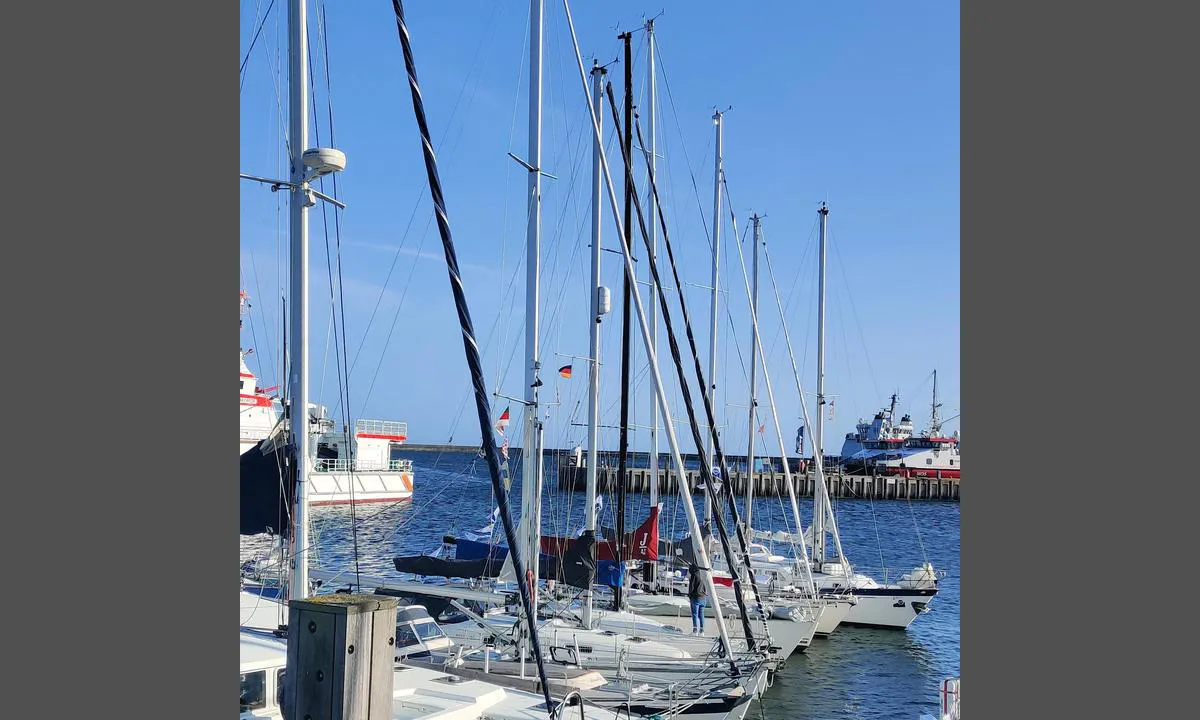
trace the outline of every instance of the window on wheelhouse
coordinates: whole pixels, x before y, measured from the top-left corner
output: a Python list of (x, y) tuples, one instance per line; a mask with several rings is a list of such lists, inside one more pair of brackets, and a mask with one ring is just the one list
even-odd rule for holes
[(427, 640), (432, 638), (445, 637), (445, 633), (441, 629), (435, 622), (425, 622), (423, 623), (414, 623), (413, 626), (417, 634), (421, 640)]
[(417, 645), (420, 641), (414, 632), (410, 623), (406, 622), (396, 626), (396, 648), (402, 648)]
[(244, 711), (264, 708), (266, 704), (266, 670), (241, 674), (240, 710)]

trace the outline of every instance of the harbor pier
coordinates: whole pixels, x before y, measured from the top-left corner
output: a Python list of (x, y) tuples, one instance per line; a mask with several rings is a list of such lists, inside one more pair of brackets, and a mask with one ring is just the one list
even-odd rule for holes
[[(847, 474), (836, 468), (829, 468), (824, 475), (830, 497), (839, 498), (960, 501), (960, 479), (956, 477), (917, 476), (915, 469), (911, 475), (887, 475)], [(786, 477), (779, 458), (757, 458), (755, 471), (749, 473), (744, 457), (729, 456), (732, 489), (738, 495), (744, 494), (747, 482), (753, 482), (755, 496), (771, 496), (786, 495)], [(564, 453), (555, 458), (559, 490), (582, 491), (586, 488), (587, 469), (572, 453)], [(810, 466), (797, 459), (788, 459), (794, 492), (799, 497), (813, 497), (816, 485), (816, 475)], [(618, 472), (615, 461), (604, 453), (597, 474), (598, 492), (613, 493), (617, 492)], [(627, 467), (625, 475), (625, 492), (630, 493), (648, 493), (653, 473), (646, 467)], [(679, 475), (667, 463), (661, 463), (657, 475), (658, 490), (663, 494), (678, 494)], [(685, 458), (684, 476), (694, 492), (703, 492), (701, 473), (698, 467), (685, 467), (692, 464)]]

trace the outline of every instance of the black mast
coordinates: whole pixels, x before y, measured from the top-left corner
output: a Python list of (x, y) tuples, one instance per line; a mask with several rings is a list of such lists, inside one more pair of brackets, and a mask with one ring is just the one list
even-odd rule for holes
[[(672, 358), (679, 381), (683, 404), (687, 412), (694, 442), (697, 448), (702, 447), (703, 439), (683, 367), (681, 356), (668, 305), (655, 258), (650, 253), (648, 260), (653, 282), (660, 287), (659, 302)], [(672, 246), (665, 230), (665, 221), (660, 204), (659, 215), (664, 231), (664, 243), (679, 292), (685, 330), (692, 352), (700, 386), (704, 387), (704, 378), (699, 366), (699, 360), (674, 257)], [(758, 647), (749, 621), (740, 572), (730, 572), (744, 632), (750, 649), (754, 651)], [(714, 441), (714, 445), (723, 475), (722, 481), (728, 498), (733, 499), (728, 471), (717, 433), (710, 401), (704, 396), (704, 403)], [(720, 509), (714, 505), (713, 519), (716, 525), (723, 551), (733, 571), (736, 559)], [(715, 495), (715, 484), (707, 455), (700, 454), (700, 472), (707, 493)], [(730, 502), (738, 540), (743, 552), (743, 559), (748, 559), (746, 552), (747, 543), (743, 534), (736, 507)], [(759, 590), (752, 572), (748, 572), (749, 581), (754, 590), (756, 608), (766, 630), (765, 615)], [(649, 240), (640, 200), (635, 197), (638, 223), (644, 243), (649, 249)], [(620, 126), (611, 83), (606, 87), (615, 125)], [(627, 153), (624, 158), (627, 183), (633, 183), (631, 158)], [(657, 201), (658, 196), (653, 173), (649, 173), (650, 186)], [(639, 144), (646, 147), (641, 140), (639, 127)]]
[(491, 426), (491, 414), (480, 355), (458, 265), (421, 94), (419, 87), (401, 0), (393, 0), (396, 21), (402, 47), (414, 109), (420, 132), (428, 181), (463, 339), (465, 352), (474, 391), (483, 450), (514, 570), (518, 579), (517, 583), (542, 691), (550, 718), (557, 714), (551, 698), (538, 637), (531, 585), (526, 582), (524, 565), (501, 479), (499, 454)]
[[(631, 303), (631, 288), (628, 274), (623, 274), (623, 299), (619, 451), (617, 480), (616, 541), (618, 563), (622, 564), (626, 555), (624, 547), (628, 441)], [(622, 139), (623, 152), (628, 156), (632, 150), (632, 137), (631, 122), (633, 107), (632, 80), (632, 62), (631, 33), (627, 32), (618, 36), (624, 43), (625, 109), (625, 132)], [(630, 238), (632, 219), (633, 185), (627, 174), (625, 186), (624, 223), (625, 232), (622, 241), (632, 257), (632, 247)], [(614, 594), (614, 609), (620, 610), (622, 606), (624, 574), (622, 572), (622, 584), (617, 587)]]

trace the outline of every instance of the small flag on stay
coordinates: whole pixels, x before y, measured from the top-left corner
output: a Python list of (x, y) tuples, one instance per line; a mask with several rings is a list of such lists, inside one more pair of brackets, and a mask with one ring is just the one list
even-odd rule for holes
[(764, 434), (765, 430), (765, 424), (760, 424), (758, 432), (760, 433), (758, 434)]
[(496, 429), (502, 434), (504, 434), (510, 420), (510, 408), (506, 408), (504, 412), (501, 415), (496, 424)]
[(572, 377), (572, 365), (566, 365), (558, 369), (559, 374), (564, 378), (569, 379)]
[(501, 446), (500, 451), (502, 457), (506, 462), (509, 458), (509, 440), (506, 435)]

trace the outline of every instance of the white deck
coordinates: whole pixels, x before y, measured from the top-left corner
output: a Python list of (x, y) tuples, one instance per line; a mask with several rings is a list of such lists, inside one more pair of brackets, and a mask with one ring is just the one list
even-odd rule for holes
[[(501, 687), (481, 681), (465, 679), (433, 669), (418, 667), (396, 666), (393, 683), (393, 720), (545, 720), (547, 713), (541, 695)], [(286, 616), (286, 608), (276, 601), (242, 591), (240, 603), (242, 625), (241, 640), (241, 673), (267, 670), (266, 706), (241, 712), (242, 720), (282, 718), (276, 702), (275, 673), (286, 666), (286, 644), (282, 640), (266, 637), (262, 633), (246, 628), (273, 629), (281, 615)], [(616, 720), (616, 715), (590, 704), (586, 709), (587, 720)], [(584, 719), (583, 707), (566, 709), (564, 719)]]

